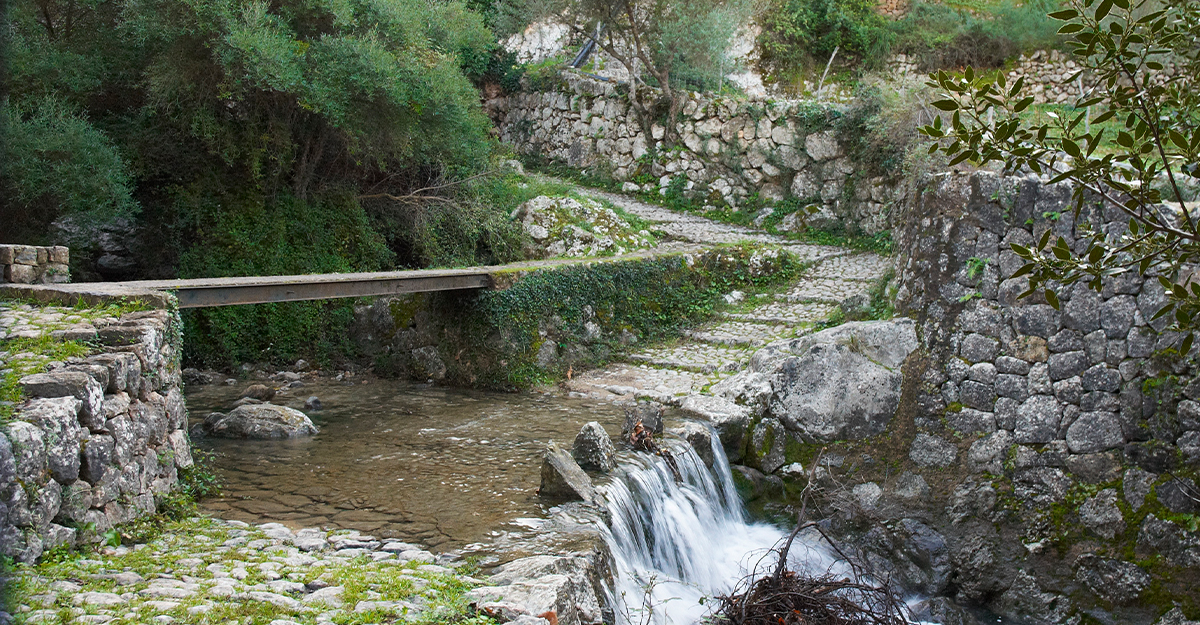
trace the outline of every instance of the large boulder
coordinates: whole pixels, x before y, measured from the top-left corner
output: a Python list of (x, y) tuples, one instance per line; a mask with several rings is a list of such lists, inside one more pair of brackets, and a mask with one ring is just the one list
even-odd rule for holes
[(902, 377), (900, 367), (908, 356), (918, 348), (914, 321), (902, 318), (893, 320), (849, 323), (801, 338), (771, 344), (755, 354), (746, 370), (713, 386), (714, 394), (778, 420), (789, 430), (808, 440), (827, 441), (864, 438), (883, 432), (899, 406)]
[(573, 500), (594, 501), (595, 493), (591, 480), (575, 460), (570, 453), (562, 449), (552, 441), (548, 446), (541, 470), (541, 485), (539, 492), (542, 496), (559, 500)]
[(305, 414), (292, 408), (267, 403), (238, 406), (228, 413), (211, 413), (201, 425), (205, 435), (223, 438), (261, 439), (271, 439), (294, 438), (316, 434), (320, 431)]

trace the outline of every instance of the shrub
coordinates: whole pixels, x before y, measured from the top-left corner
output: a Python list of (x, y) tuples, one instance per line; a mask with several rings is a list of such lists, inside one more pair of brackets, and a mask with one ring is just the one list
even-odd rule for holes
[(110, 140), (90, 123), (61, 101), (46, 98), (31, 106), (23, 106), (7, 101), (0, 103), (0, 196), (0, 242), (29, 243), (42, 241), (51, 221), (61, 216), (70, 215), (82, 221), (105, 221), (135, 213), (137, 205), (132, 196), (132, 183), (126, 163)]
[(830, 58), (836, 47), (840, 58), (870, 62), (886, 56), (890, 46), (891, 35), (884, 19), (875, 10), (876, 3), (871, 0), (786, 0), (770, 9), (761, 21), (763, 28), (759, 43), (764, 63), (769, 67), (778, 69), (824, 63)]

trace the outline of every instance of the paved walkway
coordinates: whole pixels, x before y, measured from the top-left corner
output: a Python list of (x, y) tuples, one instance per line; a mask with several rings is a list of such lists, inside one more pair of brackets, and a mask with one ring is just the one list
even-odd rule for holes
[(794, 285), (779, 294), (759, 294), (716, 320), (685, 332), (685, 337), (673, 345), (649, 347), (628, 355), (626, 361), (576, 375), (565, 386), (572, 394), (618, 402), (632, 402), (643, 397), (674, 405), (690, 394), (704, 394), (711, 385), (745, 368), (756, 349), (770, 342), (797, 337), (811, 332), (816, 324), (827, 319), (844, 299), (865, 293), (891, 266), (892, 258), (831, 246), (803, 245), (753, 229), (713, 221), (694, 214), (680, 213), (616, 194), (587, 190), (588, 194), (608, 201), (625, 211), (651, 222), (668, 237), (660, 247), (751, 241), (780, 246), (814, 264)]

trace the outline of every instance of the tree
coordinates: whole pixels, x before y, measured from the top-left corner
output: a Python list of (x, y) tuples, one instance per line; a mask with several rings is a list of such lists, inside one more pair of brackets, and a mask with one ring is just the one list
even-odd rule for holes
[(516, 9), (528, 21), (559, 19), (565, 22), (580, 40), (591, 38), (599, 24), (603, 33), (596, 44), (626, 69), (629, 75), (630, 103), (645, 136), (651, 136), (650, 127), (657, 120), (664, 121), (667, 144), (678, 142), (677, 119), (685, 101), (678, 83), (679, 75), (694, 69), (706, 73), (725, 65), (726, 49), (742, 15), (741, 3), (734, 0), (547, 0), (536, 0)]
[[(1200, 216), (1186, 204), (1185, 179), (1200, 173), (1200, 0), (1071, 0), (1069, 7), (1049, 15), (1064, 22), (1058, 33), (1072, 36), (1068, 46), (1082, 72), (1090, 72), (1097, 85), (1075, 103), (1075, 113), (1054, 116), (1047, 124), (1030, 123), (1021, 116), (1035, 100), (1023, 94), (1023, 79), (1007, 85), (1003, 72), (994, 78), (967, 70), (960, 76), (938, 71), (928, 84), (945, 92), (933, 105), (951, 115), (948, 125), (939, 118), (920, 132), (938, 140), (930, 151), (943, 150), (952, 158), (949, 164), (1003, 162), (1008, 170), (1026, 169), (1048, 176), (1051, 182), (1070, 181), (1074, 184), (1073, 207), (1077, 218), (1086, 202), (1118, 211), (1129, 221), (1125, 231), (1107, 234), (1097, 229), (1085, 234), (1085, 245), (1072, 249), (1062, 237), (1052, 241), (1048, 232), (1031, 248), (1013, 245), (1014, 252), (1027, 261), (1013, 276), (1028, 276), (1029, 287), (1024, 296), (1041, 291), (1051, 305), (1059, 306), (1054, 287), (1080, 282), (1097, 291), (1117, 275), (1130, 271), (1156, 276), (1167, 293), (1167, 303), (1154, 318), (1171, 315), (1171, 329), (1184, 334), (1178, 353), (1187, 354), (1200, 323), (1200, 280), (1195, 264), (1200, 261)], [(1164, 71), (1170, 61), (1180, 70), (1168, 76)], [(1092, 106), (1099, 113), (1089, 120)]]

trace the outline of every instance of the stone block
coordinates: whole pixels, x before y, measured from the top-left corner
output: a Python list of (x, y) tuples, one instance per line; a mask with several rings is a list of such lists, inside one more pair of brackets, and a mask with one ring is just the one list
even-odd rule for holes
[(16, 284), (33, 284), (37, 278), (37, 271), (35, 267), (28, 265), (13, 264), (4, 266), (4, 281)]
[(97, 429), (103, 425), (103, 405), (104, 390), (96, 380), (86, 373), (78, 371), (59, 371), (51, 373), (36, 374), (23, 377), (18, 382), (27, 396), (49, 398), (71, 396), (81, 401), (79, 416), (82, 423), (92, 429)]
[(1029, 374), (1030, 367), (1029, 363), (1021, 359), (1008, 356), (999, 356), (995, 361), (995, 366), (999, 374), (1012, 374), (1022, 376)]
[(1121, 406), (1117, 394), (1109, 392), (1099, 391), (1091, 391), (1083, 394), (1079, 403), (1081, 410), (1085, 411), (1101, 411), (1120, 412)]
[(1132, 327), (1127, 335), (1126, 345), (1127, 356), (1130, 358), (1146, 358), (1152, 355), (1157, 338), (1157, 334), (1148, 328), (1144, 327)]
[(1015, 428), (1018, 409), (1021, 403), (1013, 398), (1003, 397), (999, 397), (996, 401), (994, 407), (994, 414), (998, 428), (1011, 431)]
[(1072, 453), (1090, 453), (1101, 452), (1121, 446), (1125, 441), (1119, 418), (1113, 412), (1083, 412), (1070, 426), (1067, 430), (1066, 439), (1068, 446)]
[(6, 265), (9, 264), (13, 264), (15, 260), (15, 250), (13, 245), (3, 244), (5, 245), (0, 245), (0, 264)]
[(1013, 326), (1018, 334), (1041, 337), (1047, 339), (1057, 333), (1062, 326), (1061, 314), (1052, 307), (1046, 304), (1037, 304), (1018, 307), (1013, 316)]
[(1107, 337), (1113, 339), (1125, 338), (1129, 331), (1133, 326), (1135, 315), (1137, 311), (1136, 299), (1130, 295), (1117, 295), (1104, 302), (1100, 311), (1100, 324)]
[(1033, 395), (1018, 407), (1014, 432), (1015, 440), (1020, 443), (1048, 443), (1055, 439), (1061, 421), (1062, 413), (1061, 405), (1056, 398), (1046, 395)]
[(45, 480), (47, 468), (44, 437), (42, 432), (36, 425), (23, 421), (12, 421), (6, 429), (5, 434), (11, 445), (14, 460), (16, 480), (29, 484), (38, 484)]
[(1017, 337), (1009, 343), (1009, 350), (1012, 356), (1016, 357), (1029, 363), (1042, 363), (1046, 362), (1049, 356), (1049, 352), (1046, 339), (1038, 336), (1033, 336), (1025, 335)]
[(995, 339), (979, 334), (972, 333), (967, 335), (963, 340), (960, 349), (960, 353), (961, 357), (971, 363), (988, 362), (995, 360), (999, 349), (999, 343)]
[(1099, 329), (1100, 325), (1100, 310), (1102, 302), (1100, 294), (1086, 287), (1083, 283), (1078, 283), (1073, 290), (1070, 300), (1063, 305), (1062, 323), (1064, 327), (1074, 329), (1086, 334)]
[(965, 434), (978, 433), (990, 433), (996, 431), (996, 419), (993, 413), (970, 408), (964, 408), (957, 412), (948, 412), (946, 418), (949, 425), (952, 429)]
[(1103, 391), (1114, 393), (1120, 390), (1121, 376), (1118, 370), (1110, 368), (1103, 364), (1098, 364), (1083, 372), (1081, 376), (1082, 388), (1086, 391)]
[(1077, 375), (1064, 380), (1060, 380), (1054, 383), (1053, 387), (1055, 397), (1061, 402), (1069, 404), (1077, 404), (1080, 402), (1083, 392), (1081, 380)]
[(38, 264), (38, 249), (32, 246), (18, 245), (12, 246), (12, 262), (16, 264), (28, 265), (30, 266)]
[(1022, 375), (1002, 374), (997, 376), (995, 386), (997, 394), (1002, 397), (1012, 398), (1018, 402), (1022, 402), (1029, 397), (1028, 381), (1026, 377)]
[(994, 384), (997, 378), (997, 373), (996, 368), (991, 362), (981, 362), (971, 366), (968, 373), (968, 379), (985, 384)]
[(51, 263), (69, 265), (69, 248), (64, 246), (55, 246), (50, 248), (49, 249), (49, 259)]
[(1082, 335), (1077, 331), (1069, 329), (1064, 329), (1052, 336), (1047, 342), (1048, 349), (1052, 353), (1060, 353), (1072, 351), (1085, 351), (1085, 345)]
[(996, 398), (996, 394), (992, 385), (978, 382), (971, 380), (966, 380), (960, 385), (959, 396), (959, 401), (965, 406), (989, 412), (993, 410)]
[(1051, 380), (1057, 381), (1079, 375), (1089, 367), (1090, 363), (1085, 352), (1081, 351), (1072, 351), (1055, 354), (1051, 354), (1048, 360), (1049, 373)]
[(93, 484), (101, 483), (106, 474), (116, 463), (115, 443), (113, 437), (108, 435), (92, 435), (83, 445), (81, 453), (82, 461), (80, 475), (87, 482)]
[(42, 432), (44, 437), (47, 464), (52, 478), (63, 484), (69, 484), (78, 479), (80, 468), (80, 454), (81, 430), (78, 416), (81, 402), (73, 397), (31, 399), (18, 413), (18, 418), (37, 425)]

